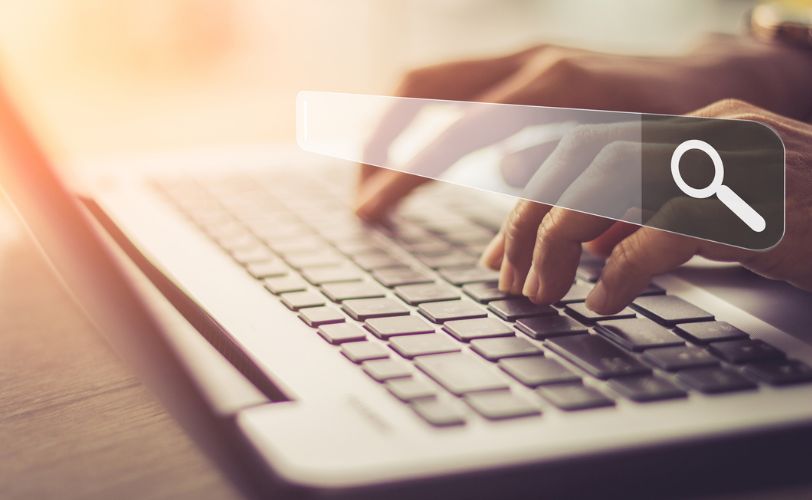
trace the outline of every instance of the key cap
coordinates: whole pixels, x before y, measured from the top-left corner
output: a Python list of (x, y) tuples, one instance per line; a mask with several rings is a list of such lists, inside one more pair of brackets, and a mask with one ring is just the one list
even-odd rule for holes
[(459, 250), (453, 250), (444, 254), (434, 255), (426, 255), (417, 257), (423, 264), (433, 269), (436, 269), (444, 267), (463, 266), (475, 266), (478, 261), (477, 257), (470, 255)]
[(420, 399), (412, 402), (410, 405), (417, 415), (418, 415), (430, 424), (434, 426), (443, 427), (461, 425), (465, 424), (465, 418), (462, 412), (450, 403), (450, 402), (438, 399)]
[(591, 283), (575, 282), (565, 295), (559, 302), (559, 304), (565, 304), (585, 301), (587, 296), (590, 292), (594, 285)]
[(751, 340), (741, 340), (721, 342), (711, 344), (708, 348), (711, 352), (729, 363), (739, 364), (778, 359), (785, 357), (783, 352), (761, 340)]
[(437, 390), (428, 382), (411, 378), (406, 378), (402, 379), (396, 379), (390, 380), (385, 383), (387, 390), (400, 400), (406, 402), (413, 401), (419, 399), (434, 398), (437, 394)]
[(490, 420), (499, 420), (539, 415), (542, 413), (537, 406), (529, 401), (508, 391), (496, 391), (494, 392), (473, 393), (465, 396), (464, 399), (474, 410), (484, 417)]
[(354, 256), (359, 255), (380, 253), (384, 251), (379, 244), (369, 240), (345, 240), (347, 241), (336, 242), (335, 247), (341, 252), (347, 255)]
[(490, 231), (474, 226), (471, 230), (453, 232), (445, 234), (445, 239), (450, 242), (456, 244), (469, 244), (474, 243), (487, 244), (494, 236)]
[(624, 376), (649, 373), (650, 369), (632, 356), (604, 338), (597, 335), (576, 335), (554, 338), (549, 340), (549, 345), (555, 352), (568, 359), (595, 377), (603, 379), (607, 379), (619, 376)]
[(321, 306), (319, 307), (303, 308), (299, 309), (299, 318), (303, 320), (308, 326), (315, 327), (322, 325), (333, 323), (345, 322), (345, 317), (341, 312), (334, 308), (329, 306)]
[(632, 303), (632, 308), (638, 311), (665, 326), (671, 326), (681, 323), (703, 321), (711, 321), (715, 318), (710, 313), (678, 297), (669, 295), (655, 295), (639, 297)]
[(415, 363), (417, 367), (450, 392), (457, 395), (462, 395), (467, 393), (491, 390), (506, 389), (507, 385), (503, 379), (489, 367), (474, 358), (461, 353), (452, 353), (433, 356), (419, 357)]
[(449, 267), (439, 269), (439, 274), (446, 280), (454, 285), (459, 286), (471, 283), (492, 281), (498, 279), (499, 275), (498, 271), (479, 267), (465, 267), (459, 268)]
[(340, 282), (338, 283), (328, 283), (321, 286), (322, 291), (328, 298), (334, 302), (340, 302), (350, 299), (377, 298), (385, 296), (385, 290), (375, 283), (367, 282)]
[(686, 393), (669, 380), (659, 377), (651, 375), (643, 375), (641, 376), (623, 377), (611, 380), (609, 384), (611, 388), (625, 397), (637, 402), (647, 402), (686, 397)]
[(376, 318), (368, 319), (365, 324), (366, 328), (378, 337), (385, 340), (394, 336), (403, 335), (433, 333), (435, 332), (434, 326), (417, 316), (408, 315), (410, 316), (399, 316)]
[(613, 406), (614, 402), (596, 389), (589, 386), (578, 384), (562, 384), (556, 385), (543, 386), (536, 389), (537, 393), (546, 400), (562, 410), (569, 411), (575, 411), (603, 407)]
[(239, 263), (245, 265), (249, 264), (274, 260), (276, 257), (269, 249), (264, 246), (253, 246), (253, 247), (237, 249), (231, 252), (232, 258)]
[(530, 387), (535, 387), (540, 385), (564, 383), (580, 382), (580, 377), (564, 366), (556, 360), (539, 356), (532, 356), (530, 357), (509, 358), (501, 359), (498, 363), (499, 367), (523, 384)]
[(452, 301), (447, 301), (424, 303), (419, 306), (418, 310), (431, 321), (437, 323), (442, 323), (446, 321), (484, 317), (488, 316), (484, 309), (472, 302), (464, 300), (454, 300)]
[(643, 354), (643, 358), (657, 367), (669, 371), (678, 371), (683, 369), (710, 366), (715, 366), (719, 364), (717, 359), (704, 349), (694, 346), (678, 346), (653, 349), (648, 350)]
[(503, 300), (508, 298), (511, 296), (504, 292), (499, 291), (497, 282), (487, 282), (467, 284), (462, 287), (462, 290), (473, 299), (481, 303), (486, 303), (495, 300)]
[(344, 301), (341, 308), (354, 319), (362, 321), (372, 318), (391, 316), (397, 316), (408, 315), (410, 311), (404, 306), (398, 302), (390, 298), (375, 298), (371, 299), (352, 299)]
[(485, 318), (480, 318), (461, 320), (449, 321), (444, 324), (443, 329), (459, 340), (465, 342), (475, 339), (491, 337), (513, 336), (513, 332), (512, 328), (504, 323), (494, 318), (487, 317)]
[(403, 263), (398, 259), (387, 253), (370, 253), (366, 254), (355, 255), (353, 259), (358, 266), (367, 271), (395, 267), (402, 267)]
[(571, 316), (583, 323), (588, 324), (594, 324), (599, 321), (619, 319), (634, 318), (636, 315), (634, 311), (627, 307), (617, 313), (605, 315), (598, 314), (588, 309), (584, 303), (572, 303), (565, 306), (565, 311)]
[(419, 284), (399, 286), (395, 288), (396, 295), (410, 305), (418, 305), (422, 303), (458, 299), (460, 296), (456, 291), (446, 285), (433, 283), (427, 284)]
[(376, 270), (372, 274), (374, 279), (383, 285), (389, 288), (403, 285), (423, 283), (431, 283), (434, 281), (431, 277), (424, 273), (410, 268), (388, 268)]
[(273, 260), (271, 261), (257, 262), (246, 265), (247, 272), (253, 277), (257, 279), (261, 279), (273, 277), (281, 277), (287, 275), (289, 271), (282, 261), (278, 260)]
[(264, 280), (265, 289), (276, 295), (283, 293), (290, 292), (303, 291), (307, 289), (307, 285), (306, 282), (297, 276), (290, 276), (272, 278), (268, 278)]
[(595, 328), (597, 332), (625, 348), (631, 350), (639, 351), (650, 348), (683, 345), (684, 341), (678, 336), (669, 330), (646, 318), (634, 318), (622, 320), (611, 320), (598, 323)]
[(525, 318), (535, 316), (550, 316), (559, 314), (555, 309), (547, 305), (538, 305), (534, 304), (524, 297), (493, 301), (488, 304), (488, 309), (501, 318), (508, 321), (514, 321), (521, 318)]
[(452, 246), (445, 242), (437, 240), (425, 240), (410, 244), (404, 244), (404, 247), (412, 253), (418, 256), (441, 255), (453, 250)]
[(691, 341), (700, 344), (705, 344), (718, 341), (738, 339), (746, 339), (750, 337), (744, 332), (726, 322), (716, 321), (710, 322), (702, 322), (681, 324), (676, 327), (676, 331)]
[(679, 372), (677, 376), (679, 381), (689, 387), (707, 394), (713, 394), (753, 389), (756, 385), (737, 373), (723, 368), (714, 367), (685, 370)]
[(325, 299), (319, 294), (313, 292), (305, 291), (303, 292), (298, 292), (284, 293), (280, 295), (283, 304), (290, 309), (296, 311), (302, 308), (309, 307), (325, 306)]
[(322, 325), (317, 331), (320, 336), (330, 343), (335, 345), (347, 342), (361, 341), (367, 339), (363, 329), (354, 324), (343, 322), (345, 323), (339, 323)]
[(501, 338), (475, 339), (471, 341), (471, 346), (473, 351), (487, 359), (492, 361), (496, 361), (504, 358), (526, 356), (537, 356), (542, 354), (540, 349), (523, 338), (515, 337), (503, 337)]
[(410, 335), (390, 338), (390, 347), (402, 356), (410, 359), (419, 356), (455, 352), (460, 350), (459, 346), (444, 335), (434, 334), (422, 334), (418, 335)]
[(382, 382), (393, 379), (403, 378), (407, 378), (411, 376), (411, 370), (401, 362), (395, 361), (391, 359), (379, 359), (375, 360), (366, 361), (362, 363), (362, 368), (364, 372), (377, 381)]
[(349, 342), (342, 344), (341, 349), (342, 354), (355, 363), (359, 363), (370, 360), (388, 358), (389, 354), (383, 346), (369, 341), (363, 341), (359, 342)]
[(657, 285), (650, 283), (644, 290), (640, 292), (638, 296), (657, 295), (665, 295), (665, 290)]
[(812, 367), (800, 361), (794, 360), (772, 360), (748, 365), (743, 372), (756, 380), (776, 386), (780, 386), (808, 382), (812, 381)]
[(327, 249), (323, 249), (315, 252), (304, 252), (284, 255), (284, 257), (288, 264), (297, 269), (301, 269), (340, 265), (346, 263), (346, 258), (333, 250)]
[(559, 315), (555, 316), (545, 316), (525, 318), (521, 319), (516, 322), (517, 329), (535, 339), (541, 340), (558, 336), (581, 334), (587, 333), (587, 328), (582, 324), (567, 316)]
[(309, 282), (314, 285), (320, 285), (328, 283), (355, 281), (359, 281), (363, 278), (363, 274), (356, 268), (349, 265), (345, 266), (305, 268), (302, 272), (302, 276)]

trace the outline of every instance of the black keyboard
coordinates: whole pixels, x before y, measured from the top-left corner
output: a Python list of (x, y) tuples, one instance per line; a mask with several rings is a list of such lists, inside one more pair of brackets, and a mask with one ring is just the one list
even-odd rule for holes
[[(285, 306), (342, 355), (434, 426), (464, 425), (467, 417), (448, 398), (460, 398), (485, 419), (536, 418), (548, 404), (565, 411), (610, 411), (620, 397), (642, 404), (684, 398), (693, 392), (715, 395), (757, 389), (760, 384), (781, 386), (812, 381), (812, 368), (774, 348), (653, 284), (627, 309), (606, 317), (587, 310), (583, 301), (600, 274), (601, 261), (584, 257), (571, 291), (555, 306), (541, 306), (497, 290), (497, 273), (477, 266), (478, 257), (498, 229), (502, 217), (482, 203), (471, 203), (461, 189), (456, 196), (433, 197), (430, 204), (417, 196), (394, 216), (390, 224), (372, 227), (356, 219), (349, 209), (348, 189), (302, 175), (233, 174), (226, 177), (206, 179), (176, 178), (155, 181), (157, 190)], [(513, 380), (533, 390), (533, 399), (510, 390)]]

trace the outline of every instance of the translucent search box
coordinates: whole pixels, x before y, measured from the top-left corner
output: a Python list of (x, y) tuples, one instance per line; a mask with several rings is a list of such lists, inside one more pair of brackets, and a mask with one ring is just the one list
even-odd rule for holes
[(761, 250), (775, 246), (783, 237), (785, 217), (784, 146), (779, 136), (768, 126), (752, 121), (484, 103), (325, 92), (302, 91), (297, 95), (297, 142), (303, 150), (340, 159), (367, 164), (635, 224), (748, 249)]

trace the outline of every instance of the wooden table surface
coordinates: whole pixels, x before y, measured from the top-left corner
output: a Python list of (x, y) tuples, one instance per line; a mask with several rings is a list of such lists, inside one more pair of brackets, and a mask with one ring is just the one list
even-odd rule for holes
[(25, 232), (11, 215), (5, 201), (0, 196), (0, 499), (59, 499), (164, 498), (226, 499), (237, 497), (237, 493), (196, 448), (150, 393), (112, 352), (59, 284)]

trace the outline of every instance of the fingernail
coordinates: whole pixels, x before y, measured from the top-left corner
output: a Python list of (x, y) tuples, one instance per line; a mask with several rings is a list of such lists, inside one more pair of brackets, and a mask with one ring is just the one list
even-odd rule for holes
[(539, 278), (534, 266), (531, 265), (528, 275), (525, 281), (522, 293), (532, 301), (534, 301), (539, 287)]
[(491, 269), (496, 269), (498, 265), (498, 262), (501, 257), (501, 253), (496, 251), (501, 243), (501, 235), (497, 234), (489, 243), (483, 252), (480, 260), (480, 264)]
[(515, 275), (513, 267), (507, 259), (504, 259), (502, 263), (500, 271), (498, 287), (500, 291), (505, 292), (509, 292), (512, 288)]
[(586, 302), (587, 308), (598, 313), (605, 313), (608, 305), (608, 295), (603, 282), (599, 281), (593, 288), (587, 297)]

